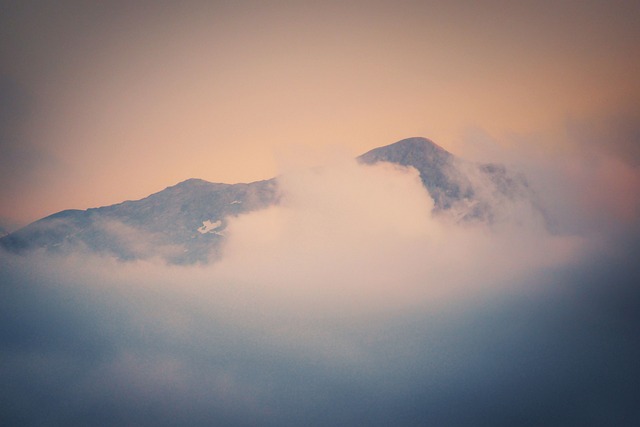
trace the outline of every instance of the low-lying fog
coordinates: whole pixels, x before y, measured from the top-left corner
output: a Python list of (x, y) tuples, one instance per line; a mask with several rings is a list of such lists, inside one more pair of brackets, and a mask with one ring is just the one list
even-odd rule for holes
[(458, 223), (449, 216), (431, 214), (433, 202), (414, 170), (383, 165), (367, 166), (340, 159), (322, 168), (295, 170), (281, 176), (282, 205), (234, 218), (227, 228), (223, 260), (208, 266), (169, 266), (159, 261), (124, 262), (87, 254), (56, 256), (39, 253), (23, 256), (1, 254), (0, 291), (0, 418), (5, 425), (310, 425), (557, 426), (636, 425), (640, 420), (637, 386), (640, 375), (640, 240), (637, 168), (611, 156), (574, 154), (552, 161), (519, 162), (538, 194), (544, 215), (527, 205), (496, 198), (499, 216), (494, 224)]

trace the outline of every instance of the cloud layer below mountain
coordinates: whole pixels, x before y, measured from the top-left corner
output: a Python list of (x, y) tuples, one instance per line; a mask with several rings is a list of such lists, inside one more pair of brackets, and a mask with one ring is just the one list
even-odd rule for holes
[[(495, 224), (457, 223), (450, 217), (431, 214), (433, 203), (414, 170), (383, 165), (369, 166), (338, 160), (322, 168), (295, 171), (280, 177), (283, 204), (235, 218), (227, 225), (225, 258), (210, 266), (168, 266), (158, 261), (128, 262), (79, 254), (63, 257), (1, 255), (0, 296), (1, 400), (1, 418), (7, 424), (113, 425), (118, 424), (167, 425), (506, 425), (632, 425), (640, 419), (634, 396), (638, 378), (640, 291), (638, 210), (619, 219), (616, 209), (599, 212), (609, 221), (596, 221), (570, 198), (584, 182), (601, 177), (601, 170), (573, 156), (577, 168), (553, 169), (556, 164), (528, 163), (533, 184), (543, 185), (550, 169), (557, 170), (557, 190), (541, 193), (541, 203), (556, 222), (555, 232), (549, 232), (545, 220), (527, 205), (511, 205), (497, 199), (502, 215)], [(605, 197), (610, 189), (589, 188)], [(637, 196), (626, 192), (625, 197), (637, 204)], [(571, 221), (557, 212), (577, 214)], [(634, 180), (638, 170), (628, 166)]]

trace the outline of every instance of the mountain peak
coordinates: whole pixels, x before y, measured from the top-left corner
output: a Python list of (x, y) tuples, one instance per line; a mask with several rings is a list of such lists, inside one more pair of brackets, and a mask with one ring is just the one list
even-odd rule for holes
[(449, 200), (458, 196), (459, 190), (451, 180), (447, 172), (454, 159), (453, 155), (429, 139), (421, 137), (411, 137), (399, 141), (392, 144), (374, 149), (360, 156), (359, 161), (366, 164), (373, 164), (379, 162), (386, 162), (413, 167), (418, 170), (421, 179), (433, 198), (437, 207), (441, 208), (450, 206)]
[(196, 178), (189, 178), (174, 185), (173, 187), (188, 187), (195, 186), (208, 185), (213, 184), (210, 182), (202, 179)]
[(398, 158), (408, 156), (414, 158), (428, 156), (450, 156), (451, 154), (431, 140), (423, 137), (409, 137), (386, 146), (376, 148), (361, 156), (362, 157), (370, 156), (370, 153), (373, 153), (389, 155), (393, 152), (393, 157)]
[(164, 190), (160, 192), (154, 194), (170, 194), (181, 193), (185, 192), (190, 193), (203, 191), (207, 191), (214, 188), (225, 188), (231, 185), (231, 184), (216, 183), (197, 178), (190, 178), (168, 187)]
[(445, 150), (429, 138), (422, 137), (408, 137), (394, 143), (379, 148), (389, 147), (396, 146), (401, 146), (421, 149), (426, 148), (433, 147), (441, 150)]
[[(111, 254), (122, 260), (147, 258), (160, 256), (168, 262), (178, 264), (204, 262), (221, 257), (225, 229), (229, 218), (278, 204), (280, 196), (276, 179), (236, 184), (215, 183), (193, 178), (188, 179), (142, 199), (86, 210), (66, 210), (42, 219), (10, 234), (0, 237), (0, 247), (16, 253), (39, 248), (62, 253), (79, 249)], [(465, 171), (457, 168), (462, 161), (430, 140), (419, 137), (412, 137), (369, 151), (357, 159), (364, 164), (386, 162), (416, 169), (424, 186), (434, 201), (434, 212), (449, 212), (457, 219), (490, 220), (497, 211), (491, 199), (483, 198), (483, 192), (476, 192), (473, 182), (466, 178)], [(512, 199), (520, 194), (528, 194), (523, 189), (527, 185), (514, 178), (503, 168), (492, 165), (473, 166), (478, 174), (485, 176), (493, 192)]]
[(359, 160), (369, 164), (381, 161), (391, 162), (406, 166), (412, 166), (421, 171), (425, 168), (431, 167), (449, 162), (453, 157), (453, 155), (429, 139), (421, 137), (411, 137), (399, 141), (389, 145), (373, 149), (359, 157)]

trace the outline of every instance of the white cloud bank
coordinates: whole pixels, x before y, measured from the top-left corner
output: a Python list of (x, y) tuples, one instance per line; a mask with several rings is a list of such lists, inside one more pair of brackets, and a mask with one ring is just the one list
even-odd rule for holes
[[(259, 283), (266, 298), (282, 298), (299, 303), (354, 310), (431, 303), (445, 296), (468, 295), (486, 288), (518, 281), (519, 276), (528, 272), (569, 262), (579, 251), (579, 239), (551, 236), (533, 212), (523, 212), (524, 206), (503, 204), (503, 211), (514, 210), (490, 227), (485, 224), (457, 223), (449, 216), (432, 214), (433, 201), (419, 179), (417, 171), (388, 164), (365, 166), (352, 161), (344, 161), (325, 167), (287, 175), (279, 179), (284, 202), (279, 206), (241, 216), (230, 221), (227, 229), (228, 239), (223, 260), (211, 269), (213, 274), (226, 280), (242, 283)], [(520, 213), (517, 222), (513, 212)]]
[[(144, 317), (144, 313), (184, 333), (191, 327), (194, 312), (270, 333), (291, 322), (303, 324), (321, 319), (330, 320), (337, 317), (372, 318), (391, 313), (406, 313), (445, 309), (449, 306), (506, 293), (521, 292), (531, 275), (578, 261), (586, 243), (578, 237), (550, 235), (531, 206), (500, 199), (501, 219), (490, 226), (484, 223), (457, 223), (452, 216), (432, 214), (433, 201), (422, 184), (416, 170), (388, 164), (363, 165), (351, 160), (337, 160), (326, 166), (294, 171), (279, 178), (282, 201), (280, 205), (230, 219), (225, 234), (226, 240), (221, 261), (205, 266), (169, 266), (160, 261), (119, 262), (108, 258), (79, 255), (57, 258), (37, 258), (35, 274), (56, 275), (61, 283), (97, 286), (108, 292), (122, 292), (122, 299), (141, 302), (136, 312)], [(152, 301), (176, 301), (176, 306), (158, 303)], [(479, 176), (475, 184), (484, 185)]]
[[(451, 217), (431, 213), (433, 203), (414, 170), (383, 164), (368, 167), (348, 160), (313, 169), (293, 171), (280, 179), (283, 204), (229, 220), (223, 260), (208, 266), (169, 266), (159, 261), (124, 262), (83, 254), (59, 257), (36, 254), (24, 257), (1, 254), (0, 299), (1, 380), (13, 387), (1, 397), (10, 424), (48, 422), (67, 425), (153, 423), (200, 425), (349, 425), (365, 419), (367, 425), (478, 425), (477, 416), (486, 416), (490, 425), (523, 425), (535, 418), (543, 425), (597, 425), (597, 408), (611, 408), (622, 414), (630, 408), (625, 378), (636, 378), (637, 350), (625, 332), (634, 322), (637, 271), (625, 257), (640, 252), (633, 239), (617, 248), (621, 241), (593, 241), (591, 234), (551, 234), (527, 204), (505, 205), (496, 224), (456, 223)], [(560, 383), (566, 400), (576, 407), (587, 398), (600, 403), (577, 415), (550, 400)], [(614, 344), (618, 351), (600, 353)], [(601, 364), (602, 357), (612, 358), (610, 364)], [(465, 413), (449, 409), (463, 405)]]

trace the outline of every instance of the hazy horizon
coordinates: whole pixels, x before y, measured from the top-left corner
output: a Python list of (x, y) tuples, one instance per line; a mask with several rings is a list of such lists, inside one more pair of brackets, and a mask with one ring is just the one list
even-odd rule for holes
[(533, 1), (506, 4), (491, 0), (469, 4), (439, 1), (308, 2), (189, 2), (177, 4), (152, 2), (96, 4), (69, 0), (52, 4), (34, 1), (5, 3), (1, 19), (0, 88), (2, 187), (0, 191), (0, 219), (20, 226), (66, 208), (84, 209), (139, 198), (186, 179), (199, 178), (216, 182), (247, 182), (276, 176), (291, 154), (304, 153), (308, 163), (336, 152), (351, 156), (411, 136), (424, 136), (460, 156), (492, 158), (492, 147), (535, 150), (548, 158), (588, 143), (599, 145), (629, 161), (638, 163), (637, 144), (628, 141), (636, 135), (639, 112), (638, 4), (626, 1), (549, 2), (543, 6)]

